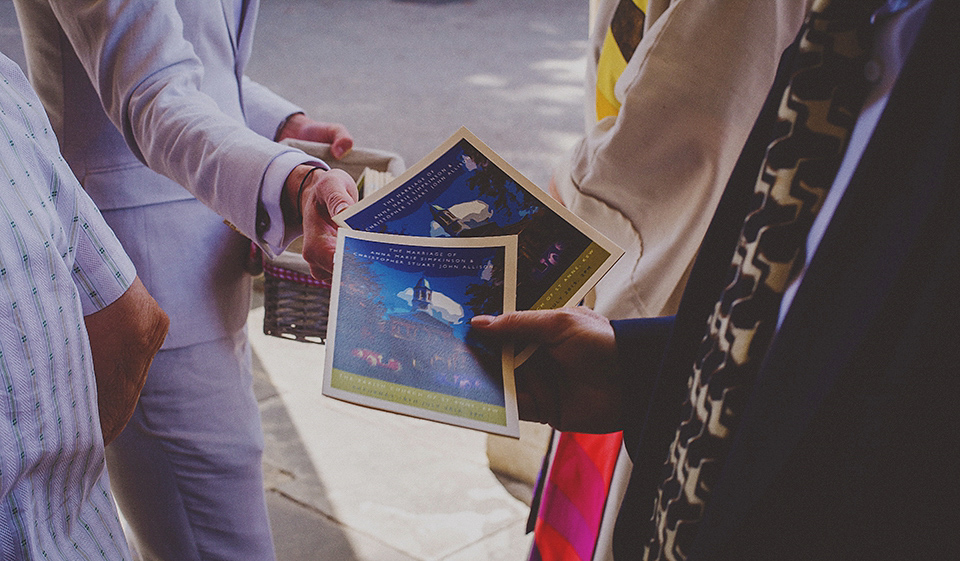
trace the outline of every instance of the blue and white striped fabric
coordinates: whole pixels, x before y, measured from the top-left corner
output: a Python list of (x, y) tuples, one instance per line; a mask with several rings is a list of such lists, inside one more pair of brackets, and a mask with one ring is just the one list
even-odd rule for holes
[(96, 385), (83, 316), (104, 307), (123, 294), (135, 278), (135, 269), (113, 234), (60, 155), (56, 139), (40, 103), (18, 66), (0, 53), (0, 556), (4, 561), (25, 559), (114, 560), (130, 558), (109, 488), (96, 399)]

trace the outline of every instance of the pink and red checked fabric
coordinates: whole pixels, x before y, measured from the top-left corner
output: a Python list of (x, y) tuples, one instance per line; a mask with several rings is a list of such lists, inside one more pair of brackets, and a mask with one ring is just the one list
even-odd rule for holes
[(534, 533), (534, 542), (529, 561), (590, 561), (593, 555), (614, 470), (622, 443), (622, 433), (601, 434), (561, 433), (554, 458), (543, 491)]

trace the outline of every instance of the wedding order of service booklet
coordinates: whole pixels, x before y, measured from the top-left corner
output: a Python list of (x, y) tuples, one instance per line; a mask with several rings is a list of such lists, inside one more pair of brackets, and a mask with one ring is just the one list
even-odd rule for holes
[(530, 182), (463, 127), (422, 161), (334, 218), (340, 227), (333, 277), (323, 388), (324, 395), (366, 406), (513, 437), (519, 436), (514, 370), (534, 348), (513, 350), (477, 336), (468, 325), (474, 315), (495, 315), (516, 310), (549, 309), (578, 304), (623, 253), (621, 249)]

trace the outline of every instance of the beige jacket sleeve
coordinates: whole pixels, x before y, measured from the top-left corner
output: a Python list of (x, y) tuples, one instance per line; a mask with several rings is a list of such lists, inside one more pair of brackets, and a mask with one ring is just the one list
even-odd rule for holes
[[(616, 85), (615, 94), (622, 105), (619, 115), (591, 124), (566, 163), (557, 170), (554, 179), (563, 204), (625, 248), (625, 255), (597, 286), (595, 309), (611, 318), (666, 315), (674, 312), (687, 274), (733, 167), (772, 82), (779, 57), (798, 32), (811, 0), (676, 0), (660, 15), (654, 2), (647, 19), (649, 27)], [(593, 55), (598, 53), (612, 10), (600, 10), (592, 39)], [(592, 86), (596, 81), (595, 55), (588, 67), (588, 103), (592, 107)]]

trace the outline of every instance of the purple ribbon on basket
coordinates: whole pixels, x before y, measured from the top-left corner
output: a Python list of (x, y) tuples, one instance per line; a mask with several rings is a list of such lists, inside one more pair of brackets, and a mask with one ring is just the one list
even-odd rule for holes
[(282, 267), (276, 266), (267, 262), (263, 262), (263, 268), (265, 273), (277, 278), (306, 285), (321, 287), (329, 289), (331, 286), (331, 280), (318, 280), (309, 275), (296, 272)]

